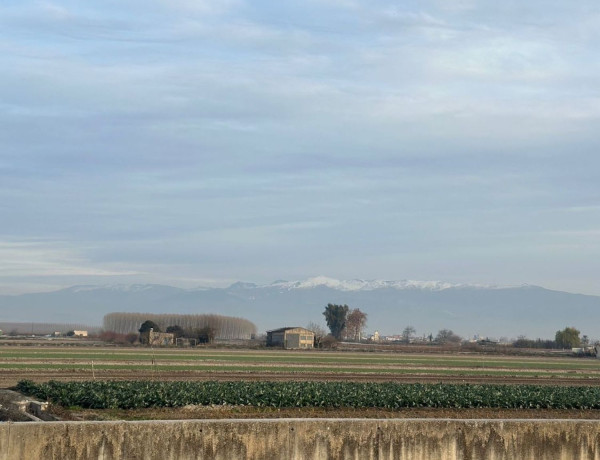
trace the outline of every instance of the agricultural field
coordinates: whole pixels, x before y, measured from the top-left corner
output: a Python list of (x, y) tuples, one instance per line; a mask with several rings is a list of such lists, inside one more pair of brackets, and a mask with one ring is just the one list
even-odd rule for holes
[[(53, 386), (52, 390), (69, 397), (79, 394), (89, 398), (113, 394), (110, 404), (66, 400), (52, 405), (54, 415), (66, 420), (110, 420), (212, 418), (351, 417), (397, 418), (402, 417), (487, 418), (572, 418), (600, 419), (600, 411), (595, 407), (600, 387), (600, 359), (558, 356), (510, 356), (469, 353), (421, 353), (330, 351), (295, 351), (203, 348), (187, 349), (172, 348), (154, 349), (136, 347), (78, 346), (67, 344), (52, 346), (37, 344), (28, 346), (0, 345), (0, 388), (13, 387), (26, 379), (29, 390), (21, 383), (22, 391), (37, 393), (44, 399), (45, 385), (36, 390), (32, 385), (52, 381), (84, 384), (82, 388)], [(167, 398), (167, 406), (139, 404), (131, 405), (135, 398), (115, 399), (132, 392), (145, 399)], [(159, 385), (154, 395), (131, 389), (137, 384), (148, 388)], [(351, 394), (351, 405), (334, 401), (335, 395)], [(493, 397), (498, 401), (493, 407), (483, 407), (479, 402)], [(317, 404), (304, 404), (312, 395), (322, 395)], [(422, 406), (423, 400), (446, 402)], [(108, 381), (121, 381), (129, 391)], [(483, 392), (477, 394), (465, 392), (466, 387)], [(209, 385), (202, 391), (189, 385)], [(405, 391), (404, 404), (396, 398)], [(279, 392), (267, 397), (266, 392), (275, 389)], [(209, 395), (211, 399), (202, 400), (199, 395)], [(259, 398), (256, 405), (251, 404), (251, 398)], [(159, 386), (173, 381), (173, 387)], [(368, 402), (357, 406), (360, 398)], [(237, 395), (243, 399), (225, 399)], [(282, 395), (293, 402), (283, 402)]]
[(580, 385), (592, 386), (600, 385), (600, 361), (592, 358), (507, 356), (474, 354), (423, 354), (411, 353), (250, 350), (203, 348), (189, 349), (170, 348), (166, 349), (93, 347), (1, 346), (0, 351), (0, 388), (7, 388), (24, 379), (40, 382), (51, 380), (71, 381), (76, 380), (241, 380), (270, 381), (293, 380), (318, 381), (391, 382), (502, 383)]
[(434, 384), (408, 383), (305, 382), (292, 381), (280, 382), (268, 382), (246, 381), (224, 382), (207, 381), (201, 382), (117, 381), (61, 382), (36, 383), (29, 381), (21, 381), (16, 385), (19, 391), (60, 405), (96, 409), (137, 409), (142, 408), (222, 405), (283, 408), (305, 407), (352, 408), (358, 409), (369, 408), (396, 409), (419, 407), (440, 408), (563, 409), (600, 409), (600, 387), (594, 386), (459, 384), (440, 383)]

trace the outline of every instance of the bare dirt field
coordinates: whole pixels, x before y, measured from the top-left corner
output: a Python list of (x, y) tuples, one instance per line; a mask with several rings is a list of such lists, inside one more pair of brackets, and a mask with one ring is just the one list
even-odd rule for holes
[(477, 353), (431, 353), (335, 351), (304, 351), (197, 348), (189, 349), (174, 348), (108, 347), (95, 344), (88, 346), (52, 346), (36, 343), (25, 346), (9, 345), (0, 346), (0, 388), (14, 386), (19, 380), (28, 379), (40, 382), (50, 380), (122, 380), (126, 379), (165, 380), (297, 380), (429, 382), (588, 385), (600, 385), (600, 359), (560, 356), (508, 356)]
[(109, 380), (151, 380), (166, 381), (189, 380), (205, 381), (209, 380), (226, 381), (248, 380), (269, 381), (291, 380), (296, 381), (339, 381), (372, 382), (425, 383), (436, 383), (443, 382), (447, 383), (496, 384), (503, 383), (507, 384), (560, 385), (600, 385), (600, 379), (581, 379), (550, 377), (492, 376), (484, 376), (421, 375), (417, 373), (405, 375), (350, 373), (339, 374), (323, 372), (296, 372), (290, 373), (280, 372), (274, 373), (265, 371), (255, 372), (241, 371), (237, 372), (219, 371), (175, 371), (171, 372), (157, 371), (122, 370), (95, 370), (93, 377), (91, 372), (74, 369), (50, 370), (12, 369), (0, 371), (0, 388), (8, 388), (14, 386), (18, 381), (26, 379), (38, 382), (44, 382), (49, 380), (66, 381)]
[(189, 406), (181, 408), (143, 409), (127, 410), (75, 410), (58, 407), (51, 407), (51, 412), (64, 420), (72, 420), (77, 421), (90, 420), (164, 420), (246, 418), (357, 418), (440, 418), (463, 419), (574, 419), (595, 420), (600, 419), (600, 411), (588, 410), (574, 410), (522, 409), (515, 410), (501, 409), (462, 409), (418, 408), (397, 410), (367, 409), (286, 408), (280, 409), (231, 406)]

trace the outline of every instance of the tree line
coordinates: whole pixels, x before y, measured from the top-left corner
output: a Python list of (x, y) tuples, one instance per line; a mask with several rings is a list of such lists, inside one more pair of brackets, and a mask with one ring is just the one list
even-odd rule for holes
[(168, 326), (178, 326), (185, 330), (195, 330), (207, 327), (211, 328), (214, 332), (215, 338), (220, 339), (251, 339), (256, 333), (256, 326), (247, 319), (210, 314), (200, 315), (164, 314), (140, 313), (110, 313), (104, 316), (103, 324), (104, 330), (122, 334), (137, 333), (142, 323), (148, 320), (157, 325), (158, 329), (165, 331)]
[(26, 322), (0, 322), (0, 328), (6, 335), (27, 335), (31, 334), (40, 335), (45, 335), (52, 334), (55, 332), (60, 332), (64, 334), (72, 330), (85, 330), (91, 333), (97, 331), (99, 327), (94, 327), (87, 325), (72, 323), (48, 323)]
[(521, 348), (535, 348), (558, 349), (564, 349), (586, 347), (591, 345), (589, 337), (586, 335), (580, 336), (580, 331), (573, 327), (567, 327), (564, 329), (556, 332), (554, 340), (546, 339), (539, 339), (533, 340), (529, 339), (524, 336), (520, 336), (513, 344), (514, 347)]
[[(357, 308), (352, 309), (347, 305), (329, 303), (325, 308), (323, 314), (332, 339), (338, 340), (360, 341), (367, 322), (367, 314)], [(545, 348), (566, 349), (590, 346), (590, 341), (587, 335), (580, 336), (580, 331), (573, 327), (567, 327), (556, 332), (554, 340), (545, 340), (541, 339), (531, 340), (521, 335), (512, 345), (518, 348)], [(440, 329), (435, 337), (431, 333), (426, 337), (426, 341), (439, 344), (461, 343), (463, 338), (449, 329)], [(414, 326), (406, 326), (402, 332), (400, 341), (410, 344), (416, 332)], [(322, 340), (327, 335), (322, 328), (311, 322), (307, 327), (315, 332), (316, 341)]]
[[(352, 309), (345, 304), (341, 305), (328, 303), (323, 313), (332, 338), (336, 340), (346, 340), (358, 342), (363, 338), (363, 332), (367, 322), (367, 314), (363, 312), (358, 308)], [(429, 341), (439, 343), (458, 343), (463, 339), (448, 328), (440, 330), (435, 338), (430, 333)], [(410, 343), (416, 332), (414, 326), (406, 326), (402, 333), (402, 341), (406, 343)], [(316, 328), (319, 333), (319, 327), (311, 323), (308, 328)]]

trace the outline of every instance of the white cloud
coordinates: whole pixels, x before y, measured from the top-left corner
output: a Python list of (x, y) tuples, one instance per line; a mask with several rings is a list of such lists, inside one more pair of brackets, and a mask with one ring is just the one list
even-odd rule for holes
[(39, 2), (39, 7), (41, 8), (41, 12), (48, 17), (48, 16), (55, 20), (60, 21), (65, 21), (74, 18), (74, 16), (70, 10), (63, 6), (59, 5), (55, 3), (47, 2)]
[(222, 14), (241, 7), (245, 4), (242, 0), (221, 0), (217, 1), (207, 0), (159, 0), (159, 3), (162, 4), (165, 9), (180, 13), (209, 14)]
[(30, 240), (26, 241), (10, 240), (2, 240), (0, 244), (0, 278), (5, 277), (28, 276), (38, 277), (81, 276), (101, 276), (130, 275), (135, 273), (128, 270), (115, 270), (94, 266), (81, 255), (79, 251), (62, 242), (52, 241), (40, 241)]
[(360, 0), (309, 0), (309, 3), (312, 3), (318, 5), (333, 7), (347, 9), (355, 10), (360, 8), (361, 4)]

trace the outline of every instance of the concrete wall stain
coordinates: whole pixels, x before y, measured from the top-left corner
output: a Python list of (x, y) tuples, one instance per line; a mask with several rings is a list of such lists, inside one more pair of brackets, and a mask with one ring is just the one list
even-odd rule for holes
[(273, 420), (189, 420), (181, 421), (0, 423), (0, 460), (12, 460), (36, 458), (70, 460), (90, 459), (107, 460), (117, 459), (204, 460), (271, 460), (290, 459), (423, 460), (486, 460), (533, 459), (537, 460), (582, 459), (600, 460), (600, 421), (554, 420), (505, 420), (371, 419), (277, 419)]

